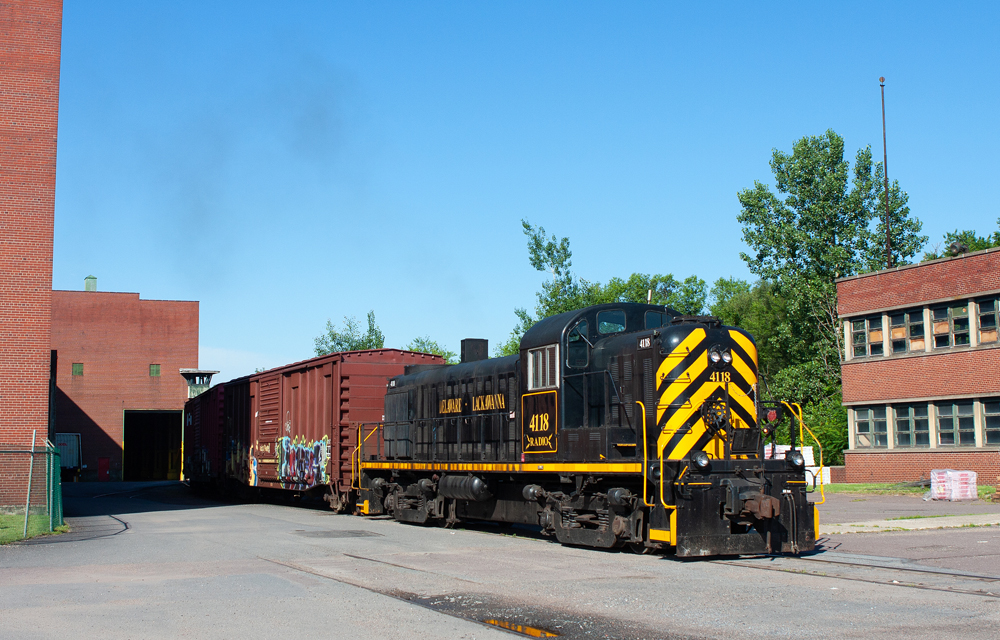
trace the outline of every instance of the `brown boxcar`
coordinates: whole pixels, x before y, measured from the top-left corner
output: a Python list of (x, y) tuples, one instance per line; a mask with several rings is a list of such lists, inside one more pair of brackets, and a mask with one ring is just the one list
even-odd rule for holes
[(388, 379), (401, 374), (411, 365), (442, 365), (445, 361), (440, 356), (390, 349), (379, 349), (331, 354), (258, 373), (226, 384), (223, 432), (226, 440), (225, 478), (245, 486), (296, 491), (323, 491), (333, 508), (340, 509), (347, 503), (351, 485), (351, 462), (357, 438), (356, 424), (383, 420), (385, 391)]
[(224, 471), (224, 457), (225, 447), (223, 429), (223, 416), (224, 384), (218, 384), (194, 398), (186, 401), (184, 411), (183, 460), (183, 476), (194, 485), (203, 485), (213, 483)]

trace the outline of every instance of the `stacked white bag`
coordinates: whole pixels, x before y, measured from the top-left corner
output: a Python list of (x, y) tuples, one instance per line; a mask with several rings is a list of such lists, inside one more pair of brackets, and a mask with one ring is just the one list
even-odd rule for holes
[(952, 501), (963, 500), (974, 500), (978, 498), (977, 479), (976, 471), (958, 471), (950, 469), (936, 469), (931, 471), (931, 488), (930, 495), (931, 499)]

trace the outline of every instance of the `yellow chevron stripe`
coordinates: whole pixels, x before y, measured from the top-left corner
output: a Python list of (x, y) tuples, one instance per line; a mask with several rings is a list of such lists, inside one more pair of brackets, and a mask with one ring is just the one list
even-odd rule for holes
[(731, 329), (729, 332), (731, 336), (750, 357), (755, 365), (758, 363), (757, 349), (751, 340), (741, 332)]
[(744, 362), (736, 352), (732, 353), (733, 359), (732, 365), (738, 374), (751, 386), (757, 383), (757, 376), (748, 364)]
[(678, 364), (678, 360), (683, 358), (689, 354), (706, 336), (705, 330), (701, 328), (696, 328), (670, 352), (659, 366), (657, 373), (657, 381), (662, 382), (667, 376)]
[(713, 393), (721, 385), (718, 383), (713, 383), (709, 382), (702, 385), (690, 399), (690, 406), (678, 408), (668, 420), (657, 440), (657, 448), (658, 454), (662, 452), (674, 434), (692, 415), (696, 411), (700, 408), (705, 399)]
[(680, 441), (671, 452), (666, 452), (665, 459), (678, 460), (684, 458), (690, 451), (705, 432), (705, 426), (702, 418), (699, 418), (692, 426), (690, 432), (683, 436)]
[(657, 405), (657, 417), (656, 424), (659, 424), (664, 414), (677, 397), (707, 368), (708, 364), (707, 352), (702, 352), (695, 360), (679, 377), (677, 381), (671, 383), (663, 393)]

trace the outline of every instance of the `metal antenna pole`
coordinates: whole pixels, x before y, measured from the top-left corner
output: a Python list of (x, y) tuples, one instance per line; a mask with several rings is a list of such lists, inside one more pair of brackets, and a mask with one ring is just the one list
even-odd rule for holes
[(886, 213), (885, 216), (886, 240), (886, 267), (891, 268), (892, 264), (890, 225), (889, 188), (887, 169), (886, 130), (885, 119), (884, 86), (885, 78), (881, 76), (879, 79), (881, 90), (884, 158), (883, 162), (884, 178), (885, 200)]

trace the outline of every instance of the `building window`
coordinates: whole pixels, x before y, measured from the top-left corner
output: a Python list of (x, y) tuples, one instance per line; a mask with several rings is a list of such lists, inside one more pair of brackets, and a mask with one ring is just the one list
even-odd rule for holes
[(528, 351), (528, 363), (529, 385), (530, 390), (558, 387), (558, 369), (557, 348), (556, 344)]
[(950, 307), (938, 307), (931, 310), (935, 348), (945, 348), (955, 346), (965, 346), (970, 345), (968, 307), (967, 303)]
[(83, 363), (73, 363), (71, 368), (71, 372), (73, 376), (84, 376), (84, 367)]
[(881, 316), (873, 316), (852, 321), (852, 341), (854, 357), (879, 356), (883, 355), (883, 341), (882, 320)]
[(979, 344), (994, 343), (998, 342), (998, 301), (994, 298), (977, 300), (977, 304), (979, 308)]
[(894, 407), (895, 419), (895, 444), (899, 447), (929, 447), (929, 430), (928, 407), (925, 403), (921, 405), (898, 405)]
[(894, 313), (889, 316), (891, 345), (891, 352), (894, 354), (910, 352), (920, 352), (925, 350), (923, 315), (922, 309)]
[(160, 364), (149, 364), (149, 375), (152, 377), (160, 377)]
[(884, 407), (862, 407), (855, 409), (855, 438), (856, 448), (876, 448), (887, 447), (888, 442), (887, 425), (887, 411)]
[(974, 405), (970, 402), (937, 405), (938, 442), (942, 446), (950, 446), (954, 445), (975, 446)]
[(985, 418), (984, 422), (985, 426), (985, 445), (1000, 445), (1000, 399), (987, 399), (983, 403)]

